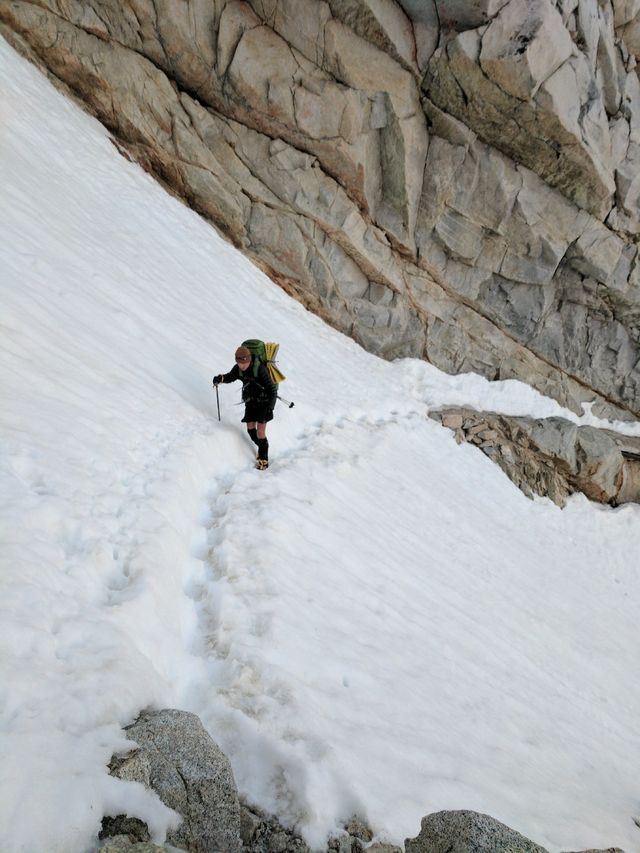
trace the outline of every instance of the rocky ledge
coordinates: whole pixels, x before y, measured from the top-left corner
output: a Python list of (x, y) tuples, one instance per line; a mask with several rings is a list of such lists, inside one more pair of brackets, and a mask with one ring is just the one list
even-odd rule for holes
[(610, 430), (578, 425), (559, 417), (539, 419), (503, 415), (491, 412), (480, 412), (467, 408), (454, 407), (431, 412), (430, 417), (452, 430), (458, 443), (468, 442), (476, 446), (497, 464), (528, 497), (535, 495), (546, 496), (562, 507), (569, 495), (580, 491), (592, 500), (614, 506), (629, 502), (640, 502), (640, 438), (627, 436)]

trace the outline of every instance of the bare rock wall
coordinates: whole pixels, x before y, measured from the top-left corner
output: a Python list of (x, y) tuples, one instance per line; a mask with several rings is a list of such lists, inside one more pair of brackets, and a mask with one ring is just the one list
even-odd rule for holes
[(130, 0), (122, 3), (111, 0), (11, 0), (0, 5), (0, 32), (109, 127), (115, 142), (205, 217), (293, 295), (370, 350), (386, 357), (422, 356), (448, 372), (475, 371), (489, 378), (519, 378), (578, 411), (582, 401), (596, 401), (595, 411), (628, 418), (640, 414), (640, 273), (637, 254), (640, 229), (640, 84), (636, 70), (640, 9), (622, 0), (423, 2), (384, 0)]

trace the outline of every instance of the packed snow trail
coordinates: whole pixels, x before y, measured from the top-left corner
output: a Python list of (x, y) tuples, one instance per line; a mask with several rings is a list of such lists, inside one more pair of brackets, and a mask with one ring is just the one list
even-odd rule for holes
[[(483, 809), (553, 850), (618, 845), (630, 852), (638, 847), (638, 785), (637, 678), (638, 506), (611, 511), (577, 498), (562, 512), (546, 501), (527, 501), (490, 461), (425, 417), (430, 407), (459, 403), (516, 414), (574, 416), (517, 382), (491, 384), (473, 376), (448, 377), (420, 362), (386, 363), (370, 356), (290, 300), (201, 220), (118, 154), (107, 134), (0, 40), (1, 315), (0, 492), (2, 563), (0, 570), (0, 850), (4, 853), (82, 853), (94, 843), (102, 814), (128, 810), (148, 821), (159, 839), (171, 818), (149, 791), (109, 778), (105, 764), (124, 743), (121, 729), (144, 707), (180, 707), (196, 711), (230, 756), (242, 793), (296, 826), (318, 845), (353, 810), (369, 817), (377, 831), (399, 842), (418, 831), (420, 815), (441, 807)], [(279, 406), (270, 429), (272, 468), (256, 473), (234, 386), (220, 388), (222, 422), (218, 422), (210, 377), (230, 368), (237, 343), (252, 335), (279, 341), (291, 411)]]
[[(632, 714), (639, 695), (633, 679), (635, 647), (620, 649), (611, 632), (634, 632), (635, 604), (629, 593), (637, 576), (634, 551), (638, 544), (637, 514), (631, 506), (613, 513), (578, 498), (562, 514), (545, 502), (516, 497), (514, 488), (494, 464), (468, 445), (458, 448), (446, 431), (416, 415), (361, 416), (336, 417), (305, 429), (298, 447), (276, 461), (277, 468), (257, 483), (249, 471), (212, 490), (200, 571), (194, 574), (192, 592), (200, 607), (200, 632), (210, 676), (202, 678), (190, 700), (212, 731), (219, 733), (242, 787), (257, 802), (306, 827), (309, 838), (321, 845), (327, 812), (347, 819), (354, 810), (365, 814), (384, 835), (398, 840), (418, 826), (427, 801), (431, 810), (464, 807), (488, 812), (511, 825), (521, 826), (524, 789), (529, 834), (552, 849), (562, 830), (551, 822), (560, 791), (565, 802), (576, 800), (572, 836), (611, 838), (621, 830), (610, 816), (633, 788), (635, 771), (623, 758), (631, 740), (617, 719), (622, 707)], [(390, 792), (402, 790), (402, 800), (389, 809)]]

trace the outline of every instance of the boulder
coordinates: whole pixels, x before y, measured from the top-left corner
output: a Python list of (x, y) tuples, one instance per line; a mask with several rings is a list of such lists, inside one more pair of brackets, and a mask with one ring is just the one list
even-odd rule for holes
[(490, 816), (470, 811), (442, 811), (422, 818), (420, 834), (413, 839), (405, 839), (405, 853), (547, 853), (546, 850)]
[(169, 709), (145, 712), (125, 730), (128, 738), (136, 743), (136, 747), (127, 755), (114, 757), (110, 766), (111, 773), (118, 778), (139, 782), (156, 792), (164, 804), (176, 811), (183, 819), (182, 824), (168, 835), (168, 842), (191, 853), (206, 853), (213, 850), (223, 853), (237, 853), (240, 848), (240, 808), (236, 786), (228, 760), (207, 733), (197, 716), (183, 711)]

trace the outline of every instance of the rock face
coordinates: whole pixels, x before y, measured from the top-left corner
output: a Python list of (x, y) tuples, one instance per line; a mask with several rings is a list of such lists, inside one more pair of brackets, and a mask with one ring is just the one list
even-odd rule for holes
[[(110, 770), (114, 776), (131, 781), (136, 781), (155, 791), (163, 802), (182, 816), (184, 822), (167, 837), (169, 843), (190, 853), (208, 853), (214, 849), (218, 853), (237, 853), (240, 849), (240, 809), (237, 791), (228, 759), (211, 739), (196, 715), (174, 709), (156, 712), (144, 712), (133, 725), (126, 729), (127, 736), (139, 746), (122, 758), (113, 758)], [(125, 827), (111, 824), (112, 834), (127, 834), (130, 825)], [(128, 838), (134, 842), (148, 840), (135, 833)]]
[(586, 426), (578, 426), (562, 418), (533, 419), (528, 417), (515, 417), (463, 408), (451, 408), (430, 413), (431, 417), (454, 431), (458, 442), (469, 442), (477, 446), (496, 463), (527, 496), (547, 496), (562, 507), (571, 493), (581, 492), (592, 500), (613, 505), (629, 502), (640, 502), (640, 438), (625, 436), (615, 432)]
[(405, 853), (546, 853), (546, 850), (490, 816), (470, 811), (442, 811), (422, 818), (420, 834), (415, 838), (405, 840)]
[(423, 357), (448, 372), (475, 371), (489, 378), (520, 378), (578, 412), (582, 401), (596, 401), (595, 411), (629, 418), (640, 414), (640, 86), (635, 61), (640, 52), (640, 4), (623, 0), (199, 0), (169, 4), (156, 0), (9, 0), (0, 6), (1, 33), (107, 125), (117, 143), (208, 219), (288, 291), (378, 355)]

